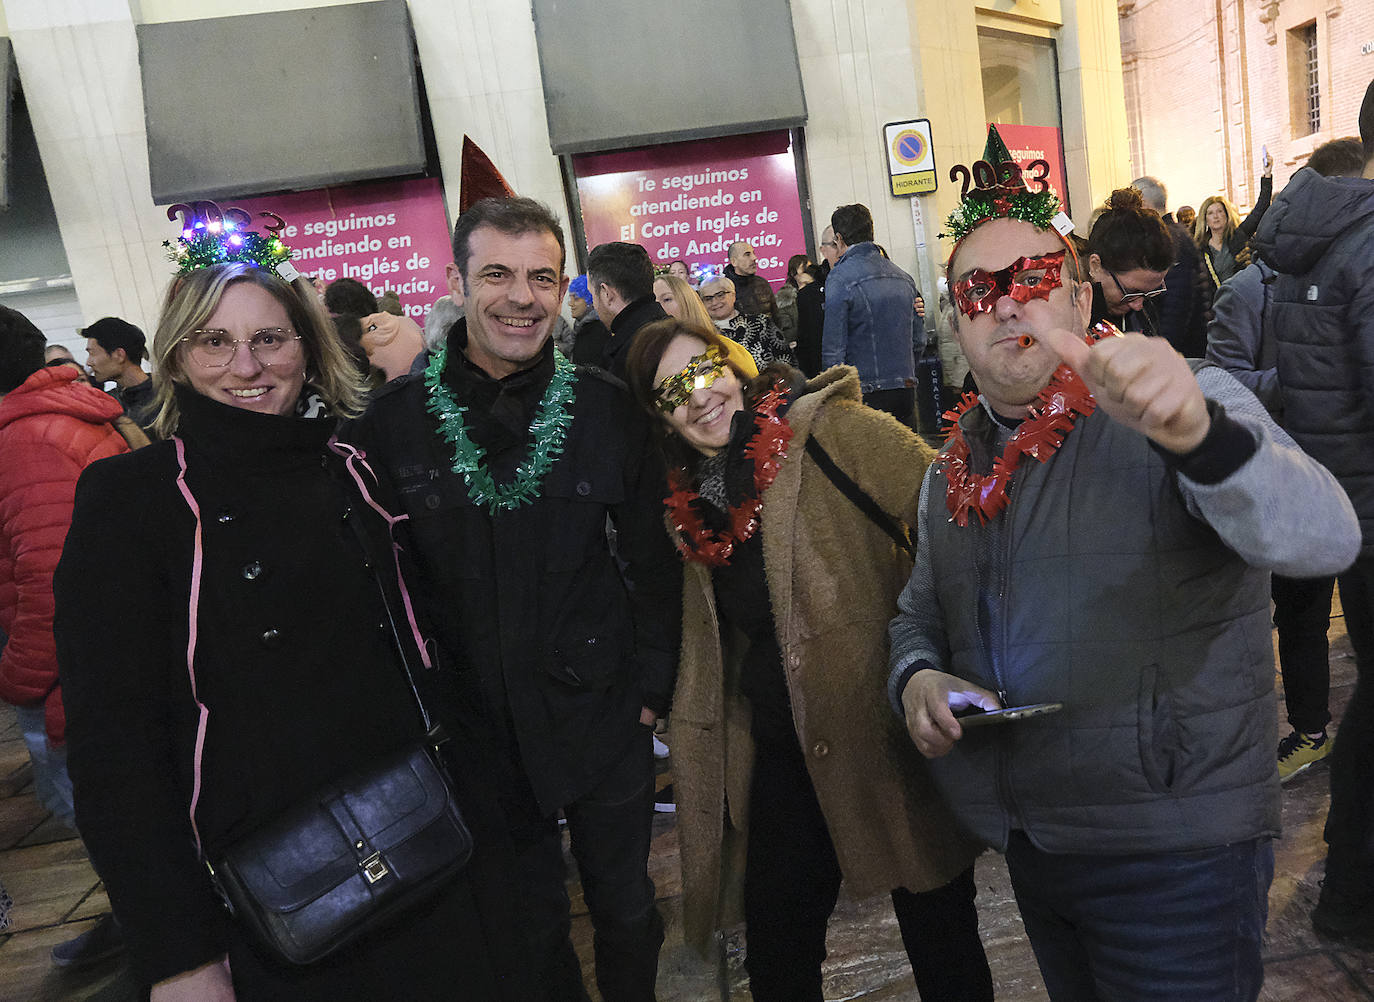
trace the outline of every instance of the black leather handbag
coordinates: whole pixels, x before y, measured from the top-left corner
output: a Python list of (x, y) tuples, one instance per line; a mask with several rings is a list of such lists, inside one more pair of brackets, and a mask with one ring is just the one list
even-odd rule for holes
[(209, 869), (232, 912), (272, 954), (299, 966), (315, 962), (440, 890), (467, 862), (473, 845), (434, 749), (424, 744), (409, 748), (388, 761), (335, 782), (265, 826), (237, 842)]

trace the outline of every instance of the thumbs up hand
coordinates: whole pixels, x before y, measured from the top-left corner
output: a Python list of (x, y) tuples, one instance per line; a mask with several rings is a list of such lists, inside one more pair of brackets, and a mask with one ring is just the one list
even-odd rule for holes
[(1211, 421), (1203, 394), (1187, 361), (1165, 339), (1131, 333), (1105, 339), (1091, 347), (1078, 335), (1061, 328), (1042, 333), (1039, 338), (1087, 383), (1101, 409), (1118, 422), (1141, 433), (1171, 452), (1182, 455), (1196, 448), (1206, 436)]

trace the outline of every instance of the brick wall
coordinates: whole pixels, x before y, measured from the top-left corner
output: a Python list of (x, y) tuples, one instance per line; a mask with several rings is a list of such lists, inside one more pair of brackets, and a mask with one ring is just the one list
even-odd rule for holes
[[(1260, 155), (1266, 145), (1275, 162), (1275, 185), (1279, 189), (1321, 141), (1357, 133), (1358, 109), (1374, 72), (1374, 54), (1362, 54), (1366, 43), (1374, 50), (1374, 4), (1364, 0), (1285, 0), (1264, 3), (1250, 0), (1121, 0), (1123, 68), (1131, 114), (1133, 172), (1158, 175), (1170, 189), (1170, 207), (1197, 205), (1209, 194), (1222, 193), (1244, 209), (1257, 196)], [(1316, 23), (1323, 122), (1319, 132), (1308, 136), (1301, 102), (1291, 93), (1302, 85), (1299, 31), (1308, 23)], [(1268, 23), (1260, 18), (1277, 10)]]

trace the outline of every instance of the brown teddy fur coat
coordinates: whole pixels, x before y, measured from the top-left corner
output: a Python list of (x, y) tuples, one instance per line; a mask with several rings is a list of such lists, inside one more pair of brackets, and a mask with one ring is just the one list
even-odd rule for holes
[[(901, 886), (917, 892), (944, 885), (970, 865), (978, 851), (934, 791), (921, 758), (887, 703), (888, 626), (911, 567), (906, 555), (835, 487), (804, 450), (813, 435), (841, 468), (890, 515), (914, 527), (921, 481), (934, 452), (888, 414), (862, 406), (858, 375), (852, 367), (836, 367), (810, 381), (786, 416), (794, 434), (779, 476), (766, 493), (761, 517), (766, 574), (798, 734), (849, 892), (863, 897)], [(752, 754), (749, 701), (739, 692), (740, 642), (720, 634), (709, 567), (689, 562), (685, 567), (682, 655), (672, 713), (672, 758), (677, 802), (686, 940), (705, 954), (714, 932), (740, 920)]]

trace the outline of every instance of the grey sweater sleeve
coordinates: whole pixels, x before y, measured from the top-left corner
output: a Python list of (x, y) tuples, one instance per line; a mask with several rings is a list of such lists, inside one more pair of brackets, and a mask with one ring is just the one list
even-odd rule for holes
[[(901, 700), (901, 691), (909, 677), (907, 669), (917, 661), (926, 661), (931, 667), (943, 668), (947, 659), (944, 621), (927, 546), (918, 545), (911, 577), (898, 599), (898, 614), (889, 625), (890, 647), (890, 673), (888, 681), (889, 699), (898, 717), (904, 716)], [(928, 509), (930, 486), (934, 471), (934, 466), (927, 469), (920, 491), (917, 519), (917, 541), (928, 539)]]
[(1273, 415), (1282, 407), (1276, 368), (1267, 357), (1270, 353), (1265, 343), (1269, 333), (1264, 328), (1264, 272), (1253, 263), (1219, 288), (1213, 307), (1214, 317), (1208, 328), (1207, 359), (1222, 367), (1253, 392)]
[(1252, 565), (1291, 577), (1314, 577), (1342, 572), (1356, 559), (1360, 544), (1359, 524), (1347, 495), (1330, 472), (1301, 450), (1272, 419), (1256, 397), (1225, 370), (1210, 365), (1199, 370), (1196, 376), (1206, 398), (1223, 406), (1227, 419), (1247, 429), (1256, 439), (1255, 452), (1233, 472), (1216, 483), (1200, 483), (1177, 471), (1177, 485), (1190, 512), (1213, 528), (1230, 548)]

